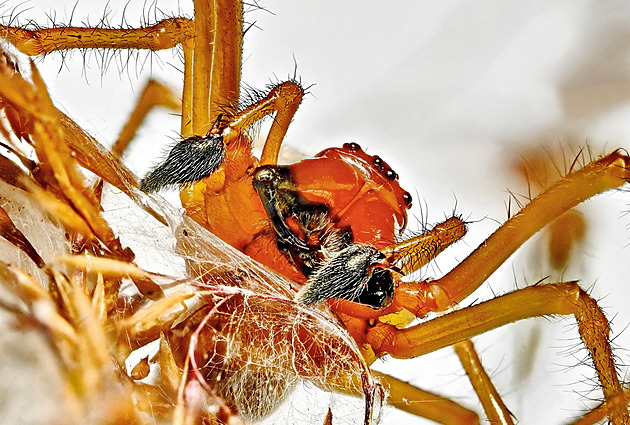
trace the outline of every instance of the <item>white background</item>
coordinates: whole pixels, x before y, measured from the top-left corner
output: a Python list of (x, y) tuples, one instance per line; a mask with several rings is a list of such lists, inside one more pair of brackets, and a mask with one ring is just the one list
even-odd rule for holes
[[(287, 135), (287, 143), (309, 156), (324, 148), (355, 140), (371, 154), (379, 154), (401, 175), (401, 182), (433, 224), (455, 210), (473, 223), (468, 237), (424, 273), (437, 278), (465, 256), (507, 217), (508, 189), (525, 195), (527, 186), (513, 171), (514, 161), (527, 150), (588, 144), (596, 156), (619, 147), (630, 148), (630, 4), (626, 1), (454, 1), (397, 2), (389, 7), (375, 1), (266, 1), (260, 4), (268, 10), (249, 13), (245, 19), (256, 22), (245, 41), (243, 82), (259, 88), (292, 75), (295, 65), (304, 85), (312, 85)], [(576, 367), (586, 353), (576, 351), (579, 342), (572, 318), (532, 320), (483, 335), (475, 341), (494, 381), (520, 423), (564, 423), (579, 414), (590, 397), (600, 397), (592, 390), (594, 372), (588, 367)], [(106, 56), (109, 67), (104, 70), (98, 54), (74, 54), (64, 60), (54, 53), (38, 64), (57, 104), (106, 145), (115, 138), (149, 74), (179, 90), (181, 83), (181, 61), (171, 53), (128, 58), (126, 53)], [(587, 203), (583, 209), (588, 221), (587, 240), (570, 267), (551, 281), (578, 279), (600, 300), (612, 322), (619, 361), (629, 363), (630, 334), (623, 330), (630, 324), (628, 263), (630, 238), (629, 193), (609, 193)], [(450, 347), (419, 359), (379, 361), (376, 367), (472, 406), (477, 404)], [(554, 273), (533, 255), (539, 246), (532, 242), (463, 305), (529, 284)], [(162, 154), (164, 145), (177, 138), (178, 118), (163, 112), (153, 114), (141, 130), (141, 139), (130, 152), (126, 162), (140, 175)], [(22, 24), (30, 19), (46, 27), (45, 12), (56, 11), (55, 21), (67, 23), (75, 1), (45, 1), (16, 4)], [(112, 26), (118, 26), (124, 17), (130, 25), (155, 21), (153, 10), (141, 2), (108, 1), (107, 16)], [(100, 22), (104, 6), (93, 7), (94, 2), (78, 1), (72, 24)], [(191, 14), (189, 3), (159, 2), (157, 7), (167, 15)], [(393, 411), (387, 411), (383, 423), (424, 423)], [(2, 5), (6, 15), (13, 4)], [(411, 219), (411, 229), (420, 227)]]

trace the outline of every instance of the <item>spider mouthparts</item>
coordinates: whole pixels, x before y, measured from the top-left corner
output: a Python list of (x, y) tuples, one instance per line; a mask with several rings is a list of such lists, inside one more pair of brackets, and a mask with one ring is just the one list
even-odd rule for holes
[(344, 249), (314, 273), (309, 281), (298, 294), (297, 299), (307, 305), (312, 305), (330, 298), (337, 298), (368, 305), (373, 308), (378, 309), (385, 307), (392, 298), (394, 285), (391, 277), (390, 268), (381, 268), (379, 262), (382, 258), (382, 254), (371, 245), (363, 244), (353, 244)]

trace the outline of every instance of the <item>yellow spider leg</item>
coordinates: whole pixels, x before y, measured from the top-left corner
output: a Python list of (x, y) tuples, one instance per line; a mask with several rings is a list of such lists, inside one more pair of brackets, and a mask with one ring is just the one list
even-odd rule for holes
[(187, 138), (193, 135), (192, 128), (192, 121), (193, 111), (192, 107), (193, 103), (192, 89), (193, 85), (193, 75), (192, 71), (193, 67), (194, 39), (188, 39), (182, 42), (182, 46), (184, 59), (184, 79), (182, 93), (182, 112), (180, 128), (181, 135), (183, 138)]
[(386, 374), (377, 372), (373, 372), (380, 380), (385, 389), (389, 393), (388, 402), (389, 404), (399, 409), (412, 414), (432, 420), (438, 423), (446, 425), (479, 425), (479, 419), (477, 414), (453, 401), (441, 396), (419, 388)]
[(193, 36), (193, 24), (191, 20), (186, 18), (168, 18), (152, 26), (133, 29), (90, 28), (78, 27), (65, 27), (31, 30), (8, 26), (0, 26), (0, 36), (12, 44), (21, 52), (30, 56), (41, 55), (61, 50), (93, 48), (112, 49), (142, 49), (159, 50), (172, 48)]
[(232, 117), (230, 127), (234, 129), (240, 134), (250, 127), (258, 121), (271, 114), (276, 113), (264, 146), (260, 161), (260, 165), (269, 164), (277, 164), (280, 147), (289, 125), (304, 95), (304, 91), (300, 85), (292, 81), (287, 81), (276, 86), (263, 98), (254, 103)]
[[(62, 50), (95, 48), (96, 49), (139, 49), (160, 50), (174, 48), (181, 43), (184, 54), (184, 87), (182, 99), (182, 117), (181, 132), (184, 138), (192, 135), (193, 99), (193, 52), (195, 44), (196, 33), (205, 30), (187, 18), (168, 18), (148, 27), (129, 29), (66, 27), (32, 30), (28, 30), (18, 27), (0, 26), (0, 35), (12, 44), (21, 52), (27, 55), (36, 56)], [(195, 103), (202, 106), (206, 105), (205, 114), (199, 114), (199, 134), (203, 134), (203, 129), (210, 123), (207, 111), (207, 100), (209, 96), (209, 73), (211, 61), (206, 52), (212, 53), (207, 41), (205, 49), (200, 48), (200, 53), (195, 57), (199, 76), (206, 76), (207, 84), (196, 86), (197, 97), (206, 99)], [(121, 146), (115, 149), (122, 153)], [(121, 134), (122, 139), (130, 136)], [(203, 41), (197, 41), (198, 46)]]
[(213, 48), (213, 33), (215, 22), (215, 15), (209, 2), (204, 0), (196, 0), (194, 3), (195, 17), (194, 34), (194, 42), (192, 54), (192, 68), (185, 68), (185, 74), (190, 73), (192, 77), (191, 95), (192, 99), (191, 103), (192, 109), (192, 134), (197, 135), (203, 135), (210, 129), (210, 120), (209, 103)]
[(281, 92), (278, 93), (276, 103), (278, 112), (275, 117), (265, 143), (261, 157), (260, 164), (277, 164), (280, 147), (290, 123), (301, 102), (304, 93), (302, 88), (296, 83), (289, 84), (285, 83)]
[[(609, 324), (603, 312), (594, 300), (574, 282), (527, 287), (468, 308), (449, 313), (427, 322), (405, 329), (400, 329), (380, 323), (368, 330), (366, 340), (372, 347), (376, 353), (383, 354), (387, 353), (398, 358), (408, 358), (422, 355), (515, 321), (532, 317), (559, 314), (566, 315), (573, 314), (576, 318), (581, 339), (588, 349), (598, 375), (606, 400), (611, 402), (623, 393), (617, 374), (609, 341)], [(625, 406), (619, 406), (610, 417), (612, 424), (626, 424), (628, 420), (628, 413)]]
[(408, 274), (416, 271), (430, 262), (440, 253), (449, 246), (463, 237), (467, 230), (466, 225), (459, 217), (452, 217), (444, 222), (437, 225), (429, 231), (420, 235), (383, 248), (380, 251), (405, 274)]
[(135, 135), (137, 130), (150, 110), (155, 107), (160, 106), (179, 111), (181, 108), (181, 103), (168, 87), (154, 80), (149, 80), (140, 95), (137, 103), (127, 122), (121, 131), (115, 143), (112, 148), (112, 152), (120, 157), (128, 145)]
[(510, 413), (497, 391), (484, 368), (471, 340), (467, 339), (454, 345), (455, 352), (458, 356), (471, 383), (485, 411), (488, 420), (491, 424), (504, 425), (513, 425), (514, 423)]
[(605, 157), (589, 164), (582, 169), (568, 175), (535, 198), (531, 202), (499, 228), (461, 263), (443, 277), (433, 282), (431, 289), (439, 312), (461, 301), (473, 292), (527, 240), (546, 225), (566, 211), (585, 200), (607, 190), (619, 187), (630, 180), (630, 157), (618, 150)]
[(568, 425), (593, 425), (601, 421), (617, 408), (627, 405), (630, 399), (630, 389), (626, 389), (623, 394), (619, 394), (615, 397), (613, 399), (605, 401), (577, 420)]
[[(574, 169), (579, 162), (583, 160), (586, 154), (584, 150), (580, 150), (571, 162), (567, 162), (568, 157), (562, 148), (561, 155), (547, 149), (537, 149), (524, 153), (514, 168), (518, 175), (527, 183), (530, 199), (533, 198), (532, 190), (538, 190), (534, 195), (543, 191), (554, 182)], [(586, 225), (586, 218), (577, 210), (571, 209), (560, 216), (547, 226), (545, 233), (549, 263), (556, 271), (561, 272), (567, 268), (572, 254), (577, 246), (584, 243)]]
[[(220, 115), (227, 114), (231, 122), (229, 126), (241, 133), (265, 116), (276, 113), (261, 156), (261, 164), (276, 164), (280, 147), (289, 125), (303, 97), (303, 90), (297, 83), (287, 82), (278, 85), (264, 98), (237, 113), (240, 85), (241, 63), (243, 31), (242, 26), (242, 2), (230, 0), (216, 0), (213, 7), (203, 1), (195, 1), (195, 33), (194, 52), (190, 52), (188, 46), (184, 46), (185, 63), (191, 62), (192, 68), (186, 64), (186, 78), (190, 78), (190, 82), (185, 81), (183, 103), (182, 129), (185, 130), (189, 107), (192, 120), (191, 134), (205, 134)], [(192, 69), (192, 77), (188, 76), (188, 69)], [(182, 135), (187, 135), (188, 131), (182, 131)], [(206, 70), (211, 69), (210, 76)], [(189, 102), (188, 96), (193, 97)]]
[[(195, 33), (193, 54), (189, 53), (192, 67), (187, 66), (185, 70), (186, 75), (192, 70), (192, 76), (189, 84), (185, 84), (185, 99), (190, 86), (192, 99), (192, 134), (205, 135), (220, 114), (232, 115), (237, 109), (239, 97), (243, 30), (242, 29), (242, 5), (240, 1), (226, 0), (216, 0), (212, 3), (205, 0), (195, 0)], [(185, 63), (188, 64), (187, 55), (185, 48)], [(188, 105), (186, 99), (183, 104)]]
[(210, 122), (214, 122), (221, 113), (235, 112), (238, 106), (240, 87), (241, 65), (243, 35), (242, 20), (243, 13), (241, 1), (227, 0), (214, 0), (213, 10), (207, 15), (214, 20), (213, 37), (212, 66), (210, 102)]
[[(459, 217), (451, 217), (423, 234), (402, 242), (390, 245), (379, 251), (385, 255), (387, 263), (399, 268), (404, 275), (417, 270), (432, 260), (446, 248), (466, 234), (466, 225)], [(410, 282), (398, 281), (394, 298), (392, 304), (384, 310), (375, 310), (370, 307), (341, 299), (336, 299), (330, 302), (335, 311), (342, 319), (345, 325), (355, 337), (363, 333), (367, 325), (364, 319), (381, 320), (386, 316), (392, 314), (396, 317), (403, 308), (421, 318), (432, 308), (426, 306), (436, 306), (426, 297), (430, 295), (431, 287), (429, 283), (423, 282)], [(364, 345), (365, 341), (360, 341), (359, 345)]]
[[(16, 47), (20, 52), (32, 56), (40, 55), (60, 50), (96, 48), (115, 49), (142, 49), (159, 50), (173, 48), (182, 43), (185, 60), (184, 109), (182, 119), (182, 134), (186, 136), (193, 134), (205, 134), (215, 118), (227, 108), (236, 108), (239, 92), (242, 33), (242, 7), (240, 3), (227, 0), (217, 1), (213, 4), (203, 0), (197, 0), (195, 4), (195, 21), (185, 18), (169, 18), (149, 27), (126, 29), (70, 27), (30, 30), (17, 27), (0, 26), (0, 35)], [(210, 93), (211, 84), (215, 89)]]

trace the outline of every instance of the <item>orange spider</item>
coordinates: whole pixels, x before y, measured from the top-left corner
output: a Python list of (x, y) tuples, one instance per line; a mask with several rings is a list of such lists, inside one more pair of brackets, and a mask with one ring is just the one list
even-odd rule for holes
[[(573, 173), (544, 192), (499, 229), (455, 269), (436, 281), (406, 282), (398, 278), (420, 267), (465, 233), (465, 224), (455, 216), (421, 237), (396, 243), (399, 228), (404, 228), (410, 196), (398, 186), (396, 175), (387, 164), (362, 152), (355, 144), (323, 152), (319, 157), (285, 168), (276, 167), (280, 144), (303, 95), (299, 86), (292, 82), (277, 85), (266, 96), (241, 111), (237, 108), (241, 54), (241, 11), (238, 3), (216, 4), (213, 33), (202, 18), (211, 15), (207, 4), (197, 3), (196, 22), (169, 20), (148, 29), (120, 32), (76, 29), (83, 41), (61, 47), (54, 32), (37, 33), (55, 40), (48, 45), (51, 50), (76, 47), (165, 48), (180, 42), (184, 47), (185, 75), (182, 122), (182, 140), (171, 155), (184, 153), (182, 158), (168, 161), (144, 180), (144, 188), (152, 191), (173, 183), (189, 185), (181, 192), (182, 202), (191, 217), (240, 250), (309, 288), (321, 286), (334, 277), (335, 267), (323, 279), (317, 274), (335, 261), (342, 266), (356, 259), (345, 250), (360, 246), (371, 247), (369, 261), (354, 271), (361, 276), (358, 294), (343, 294), (348, 300), (331, 297), (319, 289), (310, 297), (302, 291), (298, 299), (313, 304), (326, 298), (362, 350), (368, 362), (387, 354), (405, 359), (454, 344), (490, 419), (510, 423), (510, 416), (485, 374), (468, 338), (522, 318), (553, 314), (574, 314), (579, 322), (580, 334), (591, 355), (607, 402), (598, 412), (608, 409), (612, 423), (627, 423), (628, 415), (608, 340), (608, 322), (596, 303), (574, 282), (533, 286), (412, 326), (398, 318), (399, 312), (410, 312), (416, 317), (449, 309), (476, 290), (524, 241), (572, 206), (603, 191), (623, 185), (630, 177), (630, 159), (618, 151)], [(445, 400), (405, 405), (403, 398), (422, 400), (425, 396), (410, 385), (385, 377), (392, 403), (420, 415), (453, 422), (468, 420), (471, 414)], [(276, 113), (260, 161), (253, 156), (245, 131), (264, 116)], [(42, 54), (49, 50), (30, 49), (34, 32), (14, 30), (6, 34), (14, 45), (31, 54)], [(139, 45), (143, 34), (150, 34), (158, 43)], [(203, 169), (192, 168), (182, 175), (181, 171), (198, 158)], [(377, 290), (362, 291), (375, 274)], [(210, 54), (197, 46), (214, 46)], [(201, 157), (190, 155), (190, 151), (205, 152)], [(285, 175), (278, 180), (268, 176), (275, 173)], [(323, 179), (323, 169), (330, 173), (331, 179)], [(115, 40), (130, 33), (130, 40)], [(65, 28), (61, 36), (76, 30)], [(194, 324), (206, 324), (205, 316)], [(212, 68), (211, 78), (204, 71)]]
[[(402, 329), (390, 323), (392, 315), (405, 310), (420, 318), (432, 311), (444, 311), (467, 297), (530, 236), (567, 209), (597, 192), (585, 192), (585, 186), (596, 186), (599, 193), (605, 186), (589, 183), (595, 174), (603, 173), (603, 180), (615, 180), (611, 187), (623, 185), (628, 179), (628, 158), (616, 153), (581, 170), (549, 189), (502, 227), (460, 265), (441, 279), (427, 282), (403, 282), (396, 278), (423, 265), (466, 232), (464, 224), (455, 217), (418, 239), (395, 243), (397, 226), (404, 227), (411, 197), (398, 186), (395, 172), (379, 158), (367, 156), (357, 145), (346, 145), (343, 149), (323, 151), (317, 158), (284, 168), (267, 165), (276, 164), (282, 139), (303, 95), (298, 84), (287, 82), (274, 87), (264, 98), (241, 111), (235, 113), (236, 98), (228, 100), (236, 85), (224, 93), (212, 91), (210, 104), (222, 105), (209, 120), (215, 123), (205, 136), (186, 139), (171, 152), (165, 162), (143, 180), (144, 189), (155, 190), (170, 184), (193, 184), (181, 192), (182, 203), (190, 216), (223, 239), (255, 259), (300, 282), (313, 273), (311, 280), (298, 298), (313, 303), (330, 298), (333, 308), (363, 350), (368, 361), (386, 354), (402, 358), (416, 356), (463, 340), (480, 332), (522, 318), (547, 314), (575, 314), (580, 324), (582, 338), (591, 352), (607, 397), (614, 398), (622, 393), (610, 350), (601, 350), (607, 343), (602, 332), (588, 329), (607, 329), (607, 321), (594, 301), (573, 282), (527, 288), (422, 324)], [(260, 161), (253, 157), (244, 131), (263, 117), (276, 112)], [(351, 295), (342, 291), (322, 289), (329, 281), (357, 283)], [(359, 253), (345, 251), (362, 245), (367, 244), (382, 255), (366, 258)], [(340, 265), (365, 260), (357, 276)], [(496, 394), (482, 390), (480, 396), (485, 406), (492, 406)], [(507, 409), (502, 406), (489, 416), (508, 417)], [(349, 240), (338, 242), (343, 228), (350, 228)], [(625, 408), (620, 408), (616, 420), (626, 421)], [(235, 62), (239, 62), (240, 51), (231, 51)], [(372, 308), (338, 298), (369, 303)], [(576, 298), (573, 306), (564, 305), (569, 298)], [(393, 292), (393, 300), (389, 306), (386, 301)], [(469, 342), (460, 345), (470, 350)]]
[[(306, 285), (296, 296), (308, 305), (327, 300), (361, 348), (369, 362), (386, 354), (401, 358), (414, 357), (455, 343), (463, 362), (478, 370), (480, 365), (467, 338), (495, 327), (528, 317), (550, 314), (574, 314), (578, 320), (581, 336), (590, 351), (605, 393), (612, 400), (623, 397), (607, 338), (607, 320), (595, 302), (574, 282), (529, 287), (409, 328), (394, 317), (405, 310), (417, 317), (448, 309), (468, 296), (528, 238), (548, 222), (583, 200), (602, 190), (623, 185), (629, 178), (629, 158), (617, 152), (570, 175), (549, 189), (511, 219), (455, 269), (436, 281), (406, 282), (397, 278), (421, 267), (465, 233), (465, 223), (454, 217), (417, 238), (395, 243), (397, 226), (404, 227), (411, 196), (397, 185), (397, 174), (378, 157), (370, 157), (354, 144), (322, 152), (316, 158), (286, 167), (262, 165), (253, 157), (243, 131), (265, 114), (278, 112), (261, 158), (261, 164), (275, 163), (281, 138), (301, 98), (299, 86), (289, 81), (273, 88), (264, 99), (225, 120), (221, 115), (205, 137), (193, 136), (177, 145), (162, 164), (145, 177), (141, 185), (146, 190), (157, 190), (171, 184), (183, 184), (181, 199), (190, 216), (223, 239), (255, 259)], [(475, 384), (489, 417), (506, 419), (510, 414), (488, 382)], [(626, 408), (621, 406), (611, 419), (622, 423), (627, 420)], [(331, 281), (354, 287), (349, 288), (329, 287)], [(347, 250), (366, 246), (372, 250), (351, 251)], [(488, 379), (482, 374), (470, 377), (483, 381)], [(358, 270), (343, 265), (360, 263)], [(392, 389), (392, 397), (401, 397), (396, 389)], [(242, 214), (232, 214), (234, 204)], [(442, 411), (440, 419), (445, 420), (446, 413)]]

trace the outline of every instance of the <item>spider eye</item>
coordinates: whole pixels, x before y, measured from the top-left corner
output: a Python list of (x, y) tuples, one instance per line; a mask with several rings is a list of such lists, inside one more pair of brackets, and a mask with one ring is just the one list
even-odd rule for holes
[(352, 152), (356, 152), (362, 149), (360, 147), (357, 143), (353, 142), (349, 142), (351, 143), (345, 143), (343, 144), (343, 148), (348, 150)]
[(386, 172), (386, 177), (391, 180), (397, 180), (399, 176), (398, 175), (398, 174), (391, 169), (388, 169)]
[(405, 193), (403, 196), (403, 200), (405, 204), (406, 208), (411, 208), (413, 199), (410, 193), (409, 192), (405, 192)]

